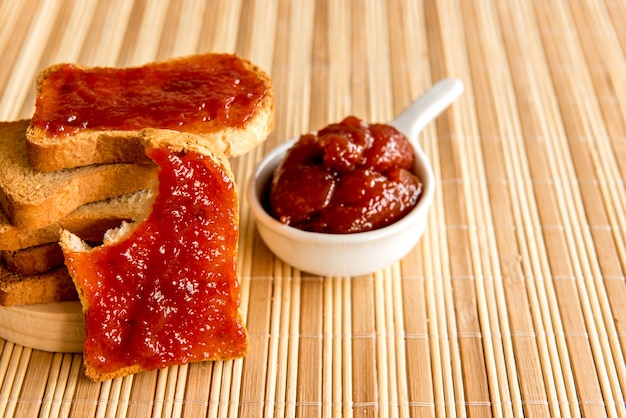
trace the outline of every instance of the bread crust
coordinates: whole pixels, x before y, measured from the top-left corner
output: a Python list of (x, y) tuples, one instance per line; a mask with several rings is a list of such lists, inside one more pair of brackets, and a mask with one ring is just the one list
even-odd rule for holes
[(12, 306), (77, 300), (77, 293), (71, 278), (65, 265), (43, 273), (28, 275), (23, 275), (9, 271), (1, 262), (0, 264), (0, 305), (5, 306)]
[(56, 222), (41, 228), (19, 228), (13, 225), (0, 209), (0, 251), (16, 251), (54, 242), (58, 242), (61, 229), (67, 229), (87, 241), (97, 242), (102, 240), (106, 231), (119, 225), (124, 221), (130, 221), (141, 219), (149, 209), (154, 197), (149, 189), (144, 189), (133, 193), (80, 206)]
[(81, 205), (127, 194), (150, 187), (155, 177), (156, 167), (152, 164), (131, 164), (127, 163), (100, 165), (50, 172), (42, 172), (35, 169), (27, 162), (25, 133), (29, 123), (28, 119), (14, 122), (0, 122), (0, 205), (11, 224), (16, 227), (34, 230), (45, 227), (58, 221)]
[(56, 241), (50, 243), (15, 251), (0, 251), (0, 256), (8, 270), (21, 275), (32, 275), (46, 272), (64, 264), (64, 259), (62, 250), (60, 246)]
[[(44, 130), (32, 125), (27, 130), (27, 142), (28, 158), (33, 167), (44, 172), (95, 164), (118, 163), (122, 162), (143, 163), (149, 161), (143, 151), (141, 130), (101, 130), (85, 129), (67, 137), (54, 137)], [(248, 60), (237, 57), (250, 72), (254, 73), (266, 88), (266, 93), (262, 96), (254, 114), (249, 118), (243, 127), (225, 127), (204, 133), (195, 133), (197, 141), (202, 144), (211, 144), (212, 148), (230, 158), (243, 155), (265, 140), (274, 127), (274, 102), (272, 81), (268, 74), (259, 67)], [(42, 93), (45, 79), (60, 68), (64, 64), (56, 64), (40, 72), (37, 78), (36, 84), (38, 96)], [(182, 63), (194, 56), (187, 56), (171, 59), (165, 62), (174, 64), (178, 62)], [(80, 70), (89, 71), (92, 67), (73, 65)]]
[[(48, 135), (43, 129), (30, 125), (27, 131), (27, 149), (29, 162), (37, 170), (50, 172), (70, 168), (82, 167), (94, 164), (125, 163), (148, 163), (149, 161), (141, 147), (140, 131), (100, 131), (88, 130), (77, 133), (69, 137), (55, 138)], [(141, 148), (141, 152), (137, 152), (137, 148)]]

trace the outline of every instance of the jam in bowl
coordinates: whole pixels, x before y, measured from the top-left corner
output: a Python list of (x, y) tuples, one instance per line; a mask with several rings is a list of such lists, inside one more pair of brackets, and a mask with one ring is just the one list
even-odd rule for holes
[(384, 227), (402, 218), (416, 205), (421, 193), (421, 183), (412, 171), (414, 159), (414, 150), (407, 138), (394, 127), (384, 124), (370, 124), (351, 115), (338, 123), (331, 124), (316, 133), (305, 134), (290, 148), (274, 172), (265, 207), (273, 217), (285, 224), (306, 231), (341, 234), (363, 232)]
[[(260, 161), (248, 182), (246, 196), (251, 212), (256, 220), (259, 234), (270, 250), (281, 259), (296, 268), (314, 274), (325, 276), (353, 276), (369, 274), (384, 268), (406, 256), (419, 241), (425, 230), (428, 212), (433, 200), (435, 188), (435, 179), (429, 160), (417, 143), (417, 136), (423, 127), (449, 106), (462, 93), (463, 85), (458, 79), (444, 79), (435, 85), (386, 126), (381, 124), (375, 126), (398, 131), (408, 138), (412, 153), (411, 165), (403, 167), (411, 177), (416, 179), (414, 194), (411, 198), (404, 197), (378, 200), (383, 206), (378, 208), (378, 212), (388, 212), (386, 205), (398, 206), (398, 201), (405, 200), (394, 218), (379, 225), (369, 223), (358, 217), (356, 223), (366, 224), (366, 228), (352, 227), (345, 221), (339, 230), (333, 230), (327, 227), (337, 216), (334, 212), (323, 222), (316, 225), (294, 225), (289, 217), (281, 217), (271, 203), (269, 196), (276, 171), (282, 166), (288, 151), (298, 143), (296, 139), (285, 142), (272, 150)], [(283, 197), (283, 210), (290, 215), (290, 197), (293, 202), (292, 207), (297, 206), (296, 197), (286, 193)], [(306, 208), (307, 188), (302, 186)], [(325, 189), (316, 183), (312, 189)], [(367, 194), (367, 187), (362, 187), (361, 194)], [(349, 116), (348, 121), (355, 123), (355, 119)], [(314, 217), (315, 222), (320, 218), (319, 214)], [(312, 177), (311, 181), (321, 182)], [(412, 179), (406, 184), (414, 184)], [(337, 175), (333, 170), (331, 177)]]

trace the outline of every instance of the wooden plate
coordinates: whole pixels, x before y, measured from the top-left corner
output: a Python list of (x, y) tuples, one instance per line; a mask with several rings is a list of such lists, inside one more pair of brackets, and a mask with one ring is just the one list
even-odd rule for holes
[(10, 307), (0, 307), (0, 337), (8, 341), (28, 347), (51, 352), (76, 353), (82, 352), (84, 335), (82, 307), (79, 302), (57, 302), (53, 303)]

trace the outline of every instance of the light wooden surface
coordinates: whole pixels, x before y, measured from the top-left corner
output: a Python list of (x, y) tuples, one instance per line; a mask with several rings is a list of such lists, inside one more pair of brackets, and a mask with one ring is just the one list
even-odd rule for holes
[(64, 353), (82, 353), (84, 337), (84, 323), (81, 305), (79, 301), (68, 301), (7, 307), (0, 307), (0, 338), (13, 343), (44, 351)]
[(418, 138), (431, 160), (437, 179), (437, 194), (424, 238), (403, 261), (373, 275), (358, 277), (315, 277), (300, 272), (274, 258), (260, 240), (242, 198), (239, 273), (242, 284), (242, 305), (253, 346), (245, 360), (187, 365), (96, 384), (82, 377), (81, 355), (47, 353), (7, 342), (0, 343), (0, 414), (27, 416), (220, 416), (555, 416), (625, 417), (626, 281), (626, 2), (617, 0), (266, 0), (151, 0), (0, 0), (0, 120), (30, 117), (34, 100), (33, 78), (40, 69), (56, 62), (124, 66), (207, 50), (239, 53), (266, 69), (275, 80), (277, 127), (265, 144), (232, 164), (241, 191), (256, 162), (268, 150), (285, 140), (353, 114), (371, 121), (387, 121), (439, 78), (458, 77), (466, 84), (463, 96)]

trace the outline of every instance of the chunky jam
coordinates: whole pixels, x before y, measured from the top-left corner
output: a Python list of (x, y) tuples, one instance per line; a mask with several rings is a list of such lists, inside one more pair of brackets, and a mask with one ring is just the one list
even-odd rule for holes
[(225, 54), (204, 54), (176, 60), (123, 69), (98, 67), (84, 70), (70, 64), (62, 65), (44, 80), (40, 95), (36, 98), (36, 109), (31, 124), (47, 131), (52, 136), (69, 135), (85, 129), (104, 130), (135, 130), (147, 127), (172, 129), (195, 133), (208, 132), (226, 127), (244, 127), (262, 99), (269, 93), (263, 80), (236, 56)]
[(383, 124), (369, 124), (351, 115), (339, 123), (329, 125), (315, 134), (304, 134), (288, 152), (274, 174), (269, 194), (269, 208), (272, 216), (284, 223), (306, 231), (343, 234), (368, 231), (386, 226), (402, 218), (416, 205), (422, 190), (420, 181), (411, 171), (415, 157), (413, 149), (407, 138), (393, 127)]
[(200, 360), (233, 358), (245, 355), (248, 345), (247, 332), (239, 317), (239, 289), (236, 274), (236, 257), (238, 234), (238, 203), (235, 186), (229, 177), (209, 158), (199, 154), (173, 152), (166, 148), (148, 149), (148, 155), (160, 166), (158, 195), (148, 218), (138, 225), (130, 237), (114, 245), (96, 247), (91, 252), (73, 252), (66, 255), (66, 264), (84, 291), (80, 301), (87, 307), (85, 314), (86, 330), (84, 350), (95, 369), (105, 373), (124, 367), (139, 365), (148, 370)]

